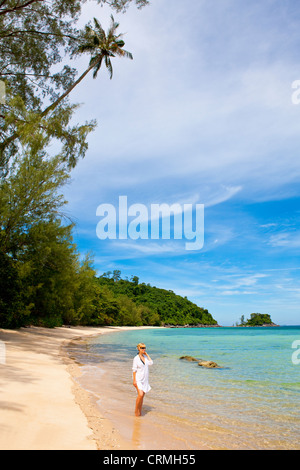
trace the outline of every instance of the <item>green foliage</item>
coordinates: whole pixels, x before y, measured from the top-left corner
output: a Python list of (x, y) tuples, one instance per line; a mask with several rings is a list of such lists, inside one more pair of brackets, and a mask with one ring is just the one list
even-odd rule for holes
[[(62, 0), (19, 2), (13, 1), (1, 2), (0, 13), (0, 79), (6, 82), (6, 104), (1, 106), (0, 128), (0, 165), (5, 174), (7, 166), (11, 159), (19, 153), (19, 143), (23, 144), (31, 134), (32, 129), (35, 142), (41, 145), (41, 137), (52, 138), (51, 133), (47, 136), (47, 128), (40, 119), (40, 113), (45, 99), (52, 101), (56, 99), (62, 89), (67, 89), (74, 80), (76, 70), (67, 65), (53, 73), (53, 66), (58, 67), (67, 51), (74, 49), (78, 32), (74, 27), (74, 23), (78, 19), (81, 7), (80, 0)], [(66, 115), (63, 121), (64, 134), (76, 132), (68, 130)], [(69, 107), (68, 114), (69, 123), (72, 113)]]
[(110, 5), (110, 6), (118, 12), (125, 12), (129, 6), (129, 4), (133, 1), (134, 1), (138, 8), (141, 8), (149, 4), (148, 0), (98, 0), (98, 1), (101, 5), (106, 4)]
[(69, 172), (59, 157), (45, 159), (42, 153), (35, 153), (31, 150), (23, 152), (22, 157), (16, 158), (6, 178), (0, 182), (0, 255), (1, 269), (0, 312), (0, 326), (13, 328), (31, 323), (49, 326), (60, 325), (71, 317), (76, 319), (77, 313), (74, 309), (74, 293), (78, 285), (78, 257), (71, 237), (72, 224), (62, 225), (60, 211), (64, 203), (60, 190), (69, 177)]
[(22, 301), (22, 285), (15, 262), (8, 256), (1, 252), (0, 253), (0, 277), (1, 281), (0, 292), (0, 325), (5, 328), (16, 328), (22, 325), (26, 316), (29, 312), (26, 308)]
[[(187, 299), (175, 294), (174, 292), (144, 284), (144, 283), (139, 284), (137, 276), (132, 277), (131, 281), (121, 279), (115, 280), (114, 276), (110, 277), (112, 273), (104, 273), (98, 280), (100, 284), (108, 287), (118, 300), (125, 295), (141, 310), (138, 313), (132, 309), (131, 317), (133, 324), (154, 325), (165, 324), (178, 325), (182, 326), (186, 324), (193, 325), (203, 324), (204, 325), (215, 325), (217, 323), (206, 309), (201, 308)], [(130, 310), (128, 304), (128, 311)]]
[(237, 322), (236, 326), (257, 326), (270, 325), (274, 325), (269, 314), (253, 313), (249, 316), (251, 317), (245, 321), (244, 316), (244, 315), (241, 316), (239, 325)]
[(74, 293), (78, 287), (77, 272), (77, 255), (75, 249), (72, 245), (71, 232), (72, 226), (63, 227), (58, 221), (37, 224), (30, 231), (30, 238), (31, 242), (24, 253), (19, 259), (20, 265), (24, 274), (22, 280), (24, 292), (28, 292), (28, 300), (32, 305), (30, 316), (28, 321), (33, 324), (37, 322), (48, 326), (55, 325), (60, 325), (64, 323), (70, 323), (70, 319), (76, 317), (74, 307)]
[(252, 313), (250, 317), (251, 318), (247, 320), (246, 325), (249, 326), (261, 326), (265, 324), (268, 325), (268, 324), (272, 324), (272, 321), (270, 315), (268, 314)]
[(22, 159), (17, 159), (14, 165), (10, 168), (9, 177), (4, 180), (0, 185), (0, 250), (7, 255), (11, 256), (16, 260), (28, 247), (32, 242), (31, 238), (33, 226), (40, 223), (53, 220), (57, 216), (59, 208), (63, 205), (64, 201), (58, 191), (68, 179), (69, 175), (61, 163), (59, 158), (55, 158), (49, 161), (44, 159), (39, 155), (25, 153)]

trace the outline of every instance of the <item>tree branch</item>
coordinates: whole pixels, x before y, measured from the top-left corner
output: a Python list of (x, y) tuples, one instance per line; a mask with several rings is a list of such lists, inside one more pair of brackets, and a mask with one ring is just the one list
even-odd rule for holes
[(18, 31), (13, 31), (9, 33), (5, 34), (0, 34), (0, 39), (9, 37), (14, 36), (21, 33), (22, 34), (26, 33), (33, 34), (45, 35), (52, 36), (66, 37), (70, 39), (77, 40), (79, 39), (75, 37), (70, 35), (64, 34), (55, 33), (45, 32), (33, 30), (16, 30)]
[[(3, 10), (0, 10), (0, 15), (5, 15), (5, 14), (13, 12), (24, 9), (25, 8), (33, 3), (46, 1), (44, 0), (29, 0), (23, 4), (19, 6), (17, 5), (14, 7)], [(3, 1), (2, 4), (3, 6)]]

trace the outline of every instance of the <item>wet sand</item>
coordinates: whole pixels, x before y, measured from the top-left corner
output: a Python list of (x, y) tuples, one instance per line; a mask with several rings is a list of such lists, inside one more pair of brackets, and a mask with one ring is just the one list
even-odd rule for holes
[(96, 450), (131, 449), (135, 447), (132, 441), (124, 440), (112, 422), (102, 415), (92, 395), (81, 387), (76, 379), (81, 375), (80, 367), (68, 354), (67, 346), (72, 341), (89, 336), (105, 334), (130, 328), (130, 327), (99, 328), (87, 327), (66, 327), (51, 329), (31, 327), (17, 330), (0, 330), (1, 351), (0, 360), (0, 404), (1, 408), (0, 425), (0, 450)]
[[(154, 389), (145, 395), (141, 417), (135, 417), (134, 411), (135, 409), (136, 391), (130, 379), (131, 362), (126, 365), (124, 375), (118, 359), (112, 360), (111, 356), (108, 362), (104, 356), (105, 347), (101, 349), (101, 355), (95, 360), (89, 349), (86, 349), (86, 338), (69, 343), (66, 349), (68, 356), (76, 366), (72, 368), (72, 373), (77, 384), (79, 394), (85, 392), (89, 397), (89, 402), (96, 416), (100, 415), (114, 426), (121, 444), (121, 449), (150, 450), (207, 450), (214, 449), (215, 436), (210, 436), (210, 432), (206, 429), (194, 439), (194, 428), (177, 418), (176, 407), (171, 414), (170, 409), (166, 410), (163, 405), (155, 400), (156, 395)], [(97, 419), (91, 423), (92, 428), (97, 423)], [(85, 406), (85, 400), (81, 403)], [(94, 428), (96, 435), (98, 430)], [(107, 355), (112, 353), (108, 350)]]

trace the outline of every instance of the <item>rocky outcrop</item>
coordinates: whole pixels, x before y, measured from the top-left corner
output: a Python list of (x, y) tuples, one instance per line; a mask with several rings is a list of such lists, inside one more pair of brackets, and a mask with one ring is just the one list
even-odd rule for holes
[(192, 325), (188, 324), (183, 325), (167, 324), (163, 323), (162, 326), (166, 328), (219, 328), (222, 326), (218, 324), (210, 324), (212, 325), (206, 324), (195, 324), (197, 325), (191, 324)]
[(220, 368), (220, 366), (216, 363), (213, 361), (207, 361), (200, 359), (198, 359), (192, 356), (186, 355), (187, 356), (182, 356), (181, 355), (180, 360), (184, 360), (190, 362), (197, 362), (199, 366), (207, 368)]
[(197, 359), (191, 356), (184, 356), (180, 357), (181, 360), (185, 360), (191, 362), (199, 362), (199, 359)]
[(201, 361), (197, 363), (199, 364), (198, 365), (202, 367), (211, 368), (220, 368), (220, 366), (216, 363), (212, 361)]

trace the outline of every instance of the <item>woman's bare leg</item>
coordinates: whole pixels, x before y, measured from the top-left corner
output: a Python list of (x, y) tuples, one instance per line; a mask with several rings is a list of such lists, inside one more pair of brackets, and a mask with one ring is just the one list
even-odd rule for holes
[(138, 395), (136, 400), (135, 415), (136, 416), (141, 416), (143, 401), (143, 400), (145, 393), (141, 390), (137, 388), (137, 391)]

